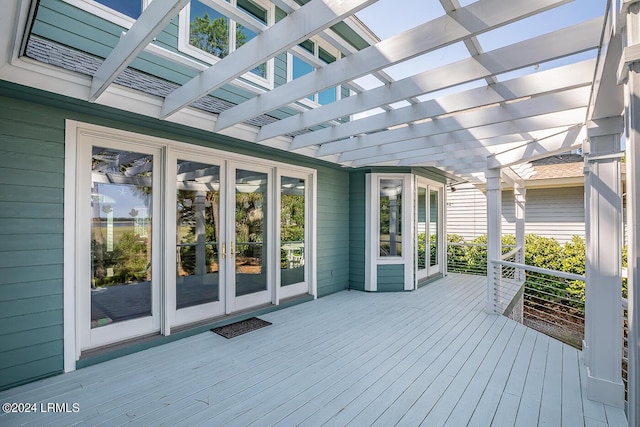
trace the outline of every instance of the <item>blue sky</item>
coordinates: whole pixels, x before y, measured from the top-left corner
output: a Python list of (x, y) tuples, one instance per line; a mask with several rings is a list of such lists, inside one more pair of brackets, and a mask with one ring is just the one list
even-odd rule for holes
[[(485, 34), (480, 35), (478, 39), (485, 52), (510, 44), (576, 24), (603, 15), (606, 7), (606, 0), (577, 0)], [(418, 25), (443, 15), (444, 11), (438, 0), (380, 0), (356, 14), (376, 35), (383, 39), (393, 36)], [(434, 68), (470, 57), (463, 43), (458, 43), (429, 54), (402, 63), (386, 70), (393, 78), (398, 79), (412, 75), (424, 70)], [(358, 82), (367, 88), (381, 84), (368, 78)], [(582, 54), (580, 58), (565, 61), (570, 62), (595, 56), (595, 52)], [(461, 0), (463, 6), (473, 2)], [(541, 64), (540, 69), (546, 69), (545, 65)]]

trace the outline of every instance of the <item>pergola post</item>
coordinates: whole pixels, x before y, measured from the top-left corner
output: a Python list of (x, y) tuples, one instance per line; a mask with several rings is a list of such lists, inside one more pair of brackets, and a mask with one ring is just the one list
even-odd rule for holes
[[(515, 211), (515, 226), (516, 246), (521, 248), (521, 249), (516, 256), (516, 263), (525, 264), (525, 233), (526, 211), (526, 189), (523, 182), (515, 182), (514, 187)], [(520, 269), (516, 270), (518, 282), (524, 281), (525, 270)]]
[(499, 290), (497, 280), (499, 280), (501, 273), (501, 266), (493, 264), (491, 260), (500, 258), (501, 254), (501, 207), (502, 203), (501, 190), (501, 173), (500, 169), (489, 169), (485, 172), (486, 182), (487, 214), (487, 230), (488, 234), (487, 243), (487, 294), (486, 311), (492, 313), (497, 313), (496, 301)]
[[(638, 169), (640, 165), (640, 98), (640, 62), (636, 60), (628, 64), (628, 77), (625, 94), (626, 133), (626, 163), (628, 247), (628, 265), (627, 269), (628, 283), (628, 409), (627, 415), (630, 427), (640, 425), (640, 318), (636, 310), (640, 305), (640, 293), (637, 287), (640, 282), (640, 232), (639, 228), (640, 220), (640, 175)], [(626, 19), (626, 44), (627, 48), (633, 47), (637, 48), (640, 43), (640, 3), (636, 2), (628, 7)]]
[(620, 163), (620, 132), (622, 131), (619, 118), (603, 120), (589, 130), (589, 143), (584, 145), (589, 150), (585, 154), (585, 193), (586, 207), (585, 212), (586, 244), (585, 333), (584, 356), (588, 371), (587, 384), (587, 394), (589, 399), (619, 407), (624, 407), (624, 387), (621, 374), (622, 350), (621, 260), (622, 232), (622, 193)]

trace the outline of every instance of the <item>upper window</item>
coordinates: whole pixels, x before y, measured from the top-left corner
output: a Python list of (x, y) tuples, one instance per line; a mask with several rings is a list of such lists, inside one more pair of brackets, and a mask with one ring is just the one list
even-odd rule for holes
[[(259, 0), (233, 0), (227, 1), (244, 14), (243, 18), (245, 25), (196, 0), (192, 0), (181, 14), (179, 49), (197, 58), (212, 64), (228, 55), (255, 37), (258, 33), (250, 28), (251, 24), (255, 30), (262, 26), (273, 24), (273, 7), (263, 3)], [(267, 63), (261, 64), (242, 77), (262, 86), (272, 87), (273, 61), (268, 61)]]
[[(339, 55), (337, 51), (329, 52), (333, 49), (329, 46), (324, 47), (319, 45), (317, 41), (306, 40), (299, 45), (311, 55), (320, 60), (325, 64), (329, 64), (336, 61)], [(315, 70), (316, 68), (304, 59), (292, 53), (289, 60), (289, 80), (294, 80)], [(306, 98), (318, 105), (325, 105), (334, 102), (338, 99), (338, 95), (340, 86), (336, 86), (325, 90), (315, 94), (310, 95)]]
[(93, 0), (112, 9), (136, 20), (142, 13), (144, 0)]

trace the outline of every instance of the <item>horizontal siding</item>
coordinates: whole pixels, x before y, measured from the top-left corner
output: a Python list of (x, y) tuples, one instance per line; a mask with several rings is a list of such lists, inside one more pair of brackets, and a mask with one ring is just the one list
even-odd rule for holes
[(349, 278), (349, 173), (319, 167), (318, 172), (317, 228), (318, 244), (317, 266), (318, 276), (318, 295), (323, 296), (348, 288)]
[(394, 264), (390, 265), (377, 265), (377, 291), (382, 292), (395, 292), (404, 290), (404, 264)]
[(349, 276), (350, 288), (364, 291), (365, 287), (365, 219), (365, 208), (366, 204), (365, 183), (366, 174), (363, 172), (352, 172), (350, 178), (350, 201), (349, 199), (350, 211), (349, 222), (350, 226), (349, 233), (350, 245), (349, 268)]
[[(0, 84), (0, 361), (0, 389), (62, 372), (63, 312), (63, 270), (64, 134), (65, 118), (243, 154), (314, 168), (318, 170), (317, 251), (318, 294), (322, 296), (349, 288), (349, 261), (350, 244), (349, 221), (349, 173), (293, 154), (272, 150), (222, 136), (213, 137), (208, 133), (109, 109), (49, 95), (43, 98), (40, 93)], [(45, 99), (55, 105), (70, 108), (66, 109), (46, 106), (14, 97), (32, 100)]]
[[(563, 245), (575, 235), (585, 237), (584, 220), (584, 198), (583, 187), (568, 187), (566, 188), (527, 189), (526, 198), (525, 233), (554, 238)], [(486, 233), (486, 195), (472, 186), (458, 186), (456, 192), (447, 192), (447, 234), (461, 234), (467, 242)], [(514, 197), (512, 191), (503, 191), (502, 198), (502, 234), (515, 234), (515, 220)]]
[(62, 371), (63, 247), (63, 226), (64, 120), (37, 106), (0, 97), (0, 390), (12, 384)]

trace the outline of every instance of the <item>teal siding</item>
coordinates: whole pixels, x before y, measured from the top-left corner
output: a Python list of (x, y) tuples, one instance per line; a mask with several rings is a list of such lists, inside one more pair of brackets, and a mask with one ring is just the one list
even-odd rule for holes
[(365, 287), (365, 213), (366, 204), (365, 183), (366, 173), (360, 172), (352, 172), (350, 176), (350, 199), (349, 203), (350, 209), (349, 221), (350, 225), (349, 235), (350, 245), (349, 270), (350, 288), (364, 291)]
[(318, 295), (322, 296), (349, 288), (349, 182), (350, 178), (348, 172), (325, 168), (318, 168), (317, 231), (317, 240)]
[(18, 383), (62, 371), (63, 272), (63, 222), (64, 120), (32, 104), (0, 97), (0, 389)]
[(392, 264), (390, 265), (377, 265), (377, 290), (380, 292), (389, 292), (404, 291), (404, 264)]
[(349, 172), (325, 163), (222, 136), (213, 137), (210, 133), (131, 114), (6, 83), (0, 84), (0, 390), (61, 372), (63, 368), (63, 236), (64, 133), (65, 118), (218, 149), (318, 169), (317, 249), (318, 294), (322, 296), (349, 288)]

